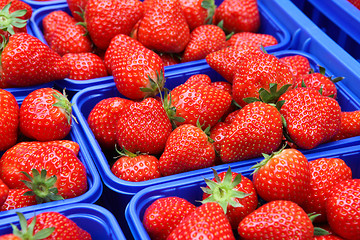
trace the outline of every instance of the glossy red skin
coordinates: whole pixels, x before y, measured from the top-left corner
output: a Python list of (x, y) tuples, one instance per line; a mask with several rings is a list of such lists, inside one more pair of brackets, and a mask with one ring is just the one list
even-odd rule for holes
[(322, 88), (322, 95), (325, 96), (330, 96), (336, 99), (337, 95), (337, 89), (335, 84), (326, 76), (320, 73), (312, 73), (299, 78), (297, 78), (297, 80), (294, 85), (302, 86), (302, 81), (304, 82), (306, 87), (309, 88), (316, 89), (314, 90), (320, 91)]
[(223, 122), (219, 122), (213, 126), (210, 130), (210, 138), (214, 141), (213, 143), (215, 150), (219, 153), (220, 153), (221, 145), (227, 134), (228, 130), (228, 129), (230, 126), (230, 124)]
[(23, 196), (24, 193), (30, 190), (26, 188), (27, 189), (9, 189), (8, 197), (7, 198), (3, 205), (1, 206), (0, 211), (6, 211), (14, 209), (22, 208), (23, 207), (32, 206), (37, 204), (35, 197), (36, 196)]
[(44, 37), (47, 43), (50, 44), (52, 40), (52, 37), (56, 29), (59, 24), (72, 23), (74, 19), (66, 12), (61, 10), (55, 10), (57, 11), (53, 11), (48, 14), (43, 18), (42, 23)]
[(3, 205), (8, 196), (9, 190), (8, 186), (6, 186), (6, 185), (0, 178), (0, 208)]
[(195, 28), (205, 24), (209, 15), (208, 10), (202, 7), (201, 5), (203, 1), (204, 0), (179, 0), (187, 23), (189, 25), (190, 31), (193, 31)]
[(303, 78), (301, 77), (308, 75), (311, 70), (311, 68), (309, 60), (305, 57), (301, 55), (289, 55), (291, 56), (286, 56), (279, 59), (282, 62), (286, 64), (290, 69), (290, 70), (296, 79), (300, 78), (301, 79)]
[(334, 141), (352, 137), (359, 136), (360, 134), (360, 110), (355, 110), (357, 111), (347, 112), (341, 112), (341, 122), (340, 129), (336, 135), (330, 140)]
[(255, 33), (251, 32), (240, 32), (240, 33), (233, 34), (227, 42), (228, 47), (229, 46), (236, 46), (238, 45), (247, 44), (257, 48), (271, 46), (278, 44), (278, 43), (277, 39), (273, 36), (268, 34)]
[(195, 205), (189, 202), (185, 199), (178, 197), (164, 197), (156, 200), (148, 207), (146, 208), (142, 222), (145, 228), (151, 239), (165, 240), (171, 232), (181, 221), (185, 217), (195, 210)]
[(78, 13), (84, 12), (87, 4), (88, 0), (68, 0), (66, 1), (71, 12), (73, 17), (74, 17), (76, 21), (80, 22), (84, 20), (82, 18)]

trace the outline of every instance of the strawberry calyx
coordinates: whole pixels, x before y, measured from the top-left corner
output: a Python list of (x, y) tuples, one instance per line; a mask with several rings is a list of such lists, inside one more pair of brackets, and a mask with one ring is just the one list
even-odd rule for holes
[(27, 22), (27, 20), (20, 19), (20, 17), (24, 16), (28, 10), (24, 9), (18, 10), (11, 13), (10, 14), (9, 10), (11, 6), (11, 2), (7, 4), (0, 10), (0, 29), (4, 31), (8, 32), (12, 35), (15, 34), (14, 29), (14, 27), (18, 28), (22, 28), (26, 26)]
[(56, 103), (53, 104), (54, 107), (56, 107), (60, 108), (64, 112), (69, 125), (71, 125), (71, 118), (73, 117), (72, 112), (72, 105), (68, 99), (66, 95), (65, 91), (64, 89), (63, 94), (61, 94), (57, 92), (52, 95), (57, 99)]
[(219, 204), (223, 209), (226, 214), (227, 212), (228, 205), (235, 207), (242, 207), (243, 205), (236, 201), (237, 197), (241, 199), (252, 194), (247, 193), (239, 191), (234, 188), (241, 182), (241, 174), (237, 174), (233, 181), (232, 178), (232, 174), (230, 165), (222, 181), (219, 176), (215, 169), (212, 168), (214, 175), (215, 181), (204, 178), (205, 181), (208, 187), (200, 187), (205, 193), (211, 195), (205, 199), (201, 203), (203, 204), (209, 202), (215, 202)]
[(174, 130), (177, 126), (177, 123), (180, 123), (185, 121), (185, 119), (176, 115), (176, 107), (172, 105), (172, 98), (171, 93), (169, 93), (168, 89), (164, 88), (164, 95), (163, 99), (161, 96), (161, 99), (162, 103), (167, 115), (170, 120), (172, 127)]
[(259, 98), (252, 97), (244, 98), (243, 100), (248, 103), (259, 101), (266, 103), (275, 103), (277, 107), (279, 111), (278, 107), (280, 107), (285, 103), (282, 101), (278, 101), (278, 99), (293, 85), (291, 84), (286, 84), (282, 86), (278, 91), (277, 87), (278, 87), (277, 83), (270, 83), (269, 86), (269, 90), (262, 88), (259, 89)]
[[(319, 236), (330, 235), (330, 232), (322, 228), (318, 227), (314, 227), (314, 236)], [(310, 217), (311, 222), (314, 222), (315, 218), (321, 215), (322, 214), (310, 213), (308, 215), (309, 219)]]
[(153, 97), (162, 92), (164, 88), (165, 82), (165, 80), (163, 70), (160, 70), (160, 74), (157, 70), (156, 73), (156, 77), (154, 80), (149, 74), (148, 76), (150, 87), (140, 87), (140, 90), (143, 92), (147, 93), (147, 96), (145, 97)]
[(208, 24), (212, 24), (213, 20), (213, 15), (214, 17), (215, 10), (217, 6), (215, 5), (215, 1), (213, 0), (203, 0), (201, 3), (201, 7), (207, 10), (207, 18), (205, 19), (205, 23)]
[(274, 156), (278, 155), (285, 149), (287, 145), (285, 145), (287, 144), (283, 145), (281, 149), (277, 151), (272, 152), (269, 156), (269, 154), (262, 153), (262, 154), (264, 158), (264, 159), (250, 168), (250, 169), (254, 169), (253, 173), (251, 174), (253, 174), (260, 170), (259, 169), (267, 164)]
[(56, 175), (46, 178), (47, 172), (45, 169), (42, 169), (40, 173), (37, 169), (32, 169), (32, 176), (28, 173), (23, 171), (20, 173), (22, 173), (30, 180), (20, 180), (31, 190), (24, 193), (24, 196), (33, 196), (35, 195), (36, 200), (39, 205), (41, 203), (55, 201), (65, 199), (60, 195), (58, 195), (58, 189), (54, 186), (57, 180), (57, 179)]
[(133, 153), (125, 148), (124, 146), (122, 149), (123, 150), (119, 150), (116, 146), (115, 149), (115, 151), (120, 155), (115, 158), (126, 157), (128, 157), (133, 158), (138, 156), (140, 154), (134, 153)]
[(13, 224), (11, 224), (13, 230), (13, 234), (18, 237), (22, 240), (37, 240), (44, 239), (48, 237), (52, 234), (56, 227), (46, 228), (39, 231), (34, 235), (34, 229), (36, 222), (36, 215), (28, 226), (27, 221), (23, 214), (19, 212), (16, 212), (19, 218), (20, 228), (19, 230), (18, 227)]
[[(344, 79), (344, 77), (337, 77), (333, 78), (332, 76), (327, 76), (326, 73), (326, 69), (323, 67), (319, 65), (318, 64), (319, 72), (319, 73), (327, 77), (334, 83), (338, 82)], [(311, 71), (314, 72), (313, 68)]]

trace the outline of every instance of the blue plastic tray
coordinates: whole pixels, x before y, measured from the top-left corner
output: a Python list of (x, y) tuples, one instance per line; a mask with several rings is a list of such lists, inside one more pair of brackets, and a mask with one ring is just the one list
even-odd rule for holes
[[(26, 219), (29, 219), (35, 215), (33, 214), (39, 214), (43, 212), (53, 211), (58, 212), (64, 215), (72, 220), (80, 227), (90, 233), (93, 240), (101, 240), (105, 239), (110, 240), (124, 240), (126, 239), (122, 231), (115, 218), (108, 210), (96, 205), (92, 204), (82, 203), (77, 204), (73, 204), (63, 207), (54, 207), (28, 212), (24, 214)], [(20, 228), (18, 220), (18, 216), (15, 214), (13, 214), (6, 219), (2, 219), (0, 225), (0, 235), (12, 233), (11, 223), (15, 225)]]
[(360, 10), (358, 9), (346, 0), (334, 0), (330, 1), (318, 0), (291, 0), (294, 4), (322, 30), (356, 59), (360, 62)]
[(27, 0), (21, 0), (28, 4), (33, 8), (33, 10), (43, 7), (56, 5), (61, 4), (67, 3), (67, 1), (65, 0), (55, 0), (43, 1)]
[[(88, 184), (88, 190), (83, 195), (73, 198), (45, 203), (40, 204), (23, 208), (11, 210), (0, 212), (0, 218), (2, 223), (2, 219), (6, 218), (14, 214), (18, 211), (24, 212), (31, 212), (38, 211), (52, 207), (62, 206), (65, 208), (67, 204), (82, 203), (95, 203), (100, 197), (102, 193), (103, 187), (99, 174), (95, 166), (87, 149), (86, 145), (76, 139), (78, 128), (73, 127), (66, 139), (74, 141), (78, 143), (80, 147), (80, 149), (78, 157), (82, 162), (86, 168)], [(21, 96), (15, 96), (16, 100), (20, 106), (26, 96), (25, 94)], [(0, 152), (0, 157), (1, 157), (4, 152)], [(76, 126), (75, 121), (72, 126)]]
[[(126, 209), (125, 214), (128, 223), (133, 235), (134, 239), (145, 240), (150, 239), (142, 223), (144, 213), (147, 207), (157, 199), (165, 197), (176, 196), (184, 198), (196, 205), (200, 205), (197, 201), (202, 200), (202, 194), (203, 192), (200, 187), (205, 187), (206, 185), (203, 177), (210, 179), (214, 178), (213, 177), (212, 171), (208, 171), (205, 175), (199, 176), (178, 181), (150, 187), (143, 190), (136, 194), (131, 200)], [(360, 178), (360, 163), (358, 160), (360, 157), (360, 146), (347, 147), (347, 148), (331, 150), (326, 152), (307, 154), (304, 155), (311, 161), (323, 157), (330, 158), (341, 158), (352, 170), (353, 178)], [(232, 167), (232, 171), (235, 172), (241, 173), (245, 176), (251, 179), (250, 173), (254, 170), (250, 170), (249, 167)]]

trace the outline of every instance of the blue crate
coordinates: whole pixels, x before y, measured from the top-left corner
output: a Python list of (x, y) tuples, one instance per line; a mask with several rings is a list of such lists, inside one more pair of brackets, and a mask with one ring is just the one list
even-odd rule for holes
[[(79, 144), (80, 150), (78, 156), (80, 160), (84, 165), (86, 169), (87, 176), (88, 190), (83, 194), (74, 198), (67, 199), (45, 203), (39, 204), (32, 206), (0, 212), (0, 217), (1, 221), (6, 218), (14, 214), (18, 211), (24, 212), (34, 212), (53, 207), (61, 206), (65, 207), (69, 204), (80, 203), (93, 203), (97, 202), (101, 195), (103, 190), (103, 186), (99, 175), (95, 165), (91, 158), (91, 156), (87, 149), (86, 145), (76, 139), (78, 128), (73, 126), (77, 124), (74, 122), (71, 130), (69, 134), (66, 139), (74, 141)], [(20, 106), (27, 95), (14, 95), (19, 105)], [(0, 159), (1, 157), (4, 152), (0, 152)]]
[[(201, 176), (194, 177), (180, 180), (181, 181), (172, 182), (150, 187), (143, 190), (136, 194), (131, 200), (126, 209), (125, 214), (128, 223), (133, 235), (134, 239), (145, 240), (150, 239), (142, 223), (143, 216), (146, 209), (149, 206), (157, 199), (165, 197), (175, 196), (184, 198), (195, 205), (200, 205), (198, 201), (202, 200), (203, 192), (200, 187), (205, 187), (206, 185), (203, 177), (210, 179), (214, 178), (211, 169)], [(353, 178), (360, 178), (360, 163), (358, 160), (360, 157), (360, 146), (352, 146), (341, 149), (330, 150), (326, 152), (315, 153), (311, 154), (305, 154), (305, 155), (309, 161), (318, 159), (319, 158), (339, 158), (345, 161), (345, 162), (351, 169), (353, 174)], [(242, 166), (240, 167), (232, 167), (232, 171), (243, 174), (245, 176), (251, 179), (252, 170), (247, 167)], [(226, 171), (228, 169), (222, 169), (222, 171)]]
[(68, 2), (65, 0), (52, 0), (44, 1), (28, 0), (21, 0), (23, 1), (31, 6), (33, 9), (34, 10), (38, 9), (42, 7), (58, 5), (59, 4), (63, 4)]
[[(62, 207), (52, 207), (48, 208), (25, 213), (25, 218), (28, 219), (43, 212), (50, 212), (48, 211), (58, 212), (64, 215), (76, 223), (80, 227), (88, 232), (91, 236), (93, 240), (101, 240), (105, 239), (110, 240), (124, 240), (126, 239), (123, 233), (114, 216), (106, 209), (100, 206), (92, 204), (84, 203), (77, 203)], [(17, 214), (13, 214), (6, 219), (2, 219), (0, 225), (0, 235), (12, 233), (11, 223), (15, 225), (20, 228)]]
[(360, 10), (358, 9), (346, 0), (334, 0), (330, 1), (316, 0), (291, 0), (305, 15), (311, 19), (314, 23), (358, 61), (360, 61)]
[[(74, 114), (80, 124), (73, 127), (80, 129), (76, 132), (81, 134), (76, 136), (77, 140), (87, 146), (103, 181), (105, 185), (102, 201), (105, 207), (111, 210), (118, 219), (119, 223), (124, 225), (124, 219), (123, 212), (127, 204), (136, 193), (145, 188), (167, 182), (171, 182), (195, 176), (199, 176), (207, 173), (210, 169), (202, 169), (193, 171), (141, 182), (130, 182), (119, 179), (111, 172), (111, 168), (105, 155), (95, 138), (87, 122), (87, 118), (90, 112), (97, 103), (103, 99), (117, 96), (122, 97), (116, 88), (114, 83), (110, 83), (87, 88), (77, 93), (72, 100)], [(182, 68), (178, 67), (169, 68), (164, 72), (167, 79), (165, 86), (169, 89), (172, 89), (186, 81), (191, 75), (198, 74), (208, 74), (213, 81), (226, 81), (204, 61), (197, 61)], [(337, 83), (338, 91), (338, 99), (343, 111), (351, 111), (360, 109), (360, 99), (353, 95), (349, 89), (340, 82)], [(360, 137), (354, 137), (324, 144), (323, 144), (314, 149), (308, 150), (301, 151), (308, 154), (330, 150), (336, 148), (360, 144)], [(312, 68), (316, 69), (318, 64), (326, 67), (322, 61), (308, 53), (296, 50), (285, 50), (274, 53), (277, 57), (282, 57), (297, 54), (303, 55), (309, 59)], [(258, 158), (229, 164), (233, 167), (239, 167), (245, 164), (252, 164), (260, 159)], [(225, 165), (219, 165), (214, 169), (223, 169)], [(331, 69), (327, 68), (330, 75), (332, 74)], [(126, 226), (121, 225), (125, 232)]]

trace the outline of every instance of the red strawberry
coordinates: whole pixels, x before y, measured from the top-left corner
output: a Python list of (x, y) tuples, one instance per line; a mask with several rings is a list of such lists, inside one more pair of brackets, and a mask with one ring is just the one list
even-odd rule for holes
[(240, 110), (227, 130), (227, 134), (222, 141), (221, 150), (221, 160), (225, 163), (234, 162), (261, 156), (262, 152), (269, 154), (276, 150), (280, 147), (283, 137), (281, 116), (278, 110), (273, 106), (259, 101), (248, 104)]
[(220, 239), (224, 240), (231, 239), (235, 239), (232, 231), (231, 226), (223, 210), (219, 204), (213, 202), (209, 202), (202, 205), (198, 207), (183, 219), (179, 225), (173, 230), (167, 239), (170, 240), (175, 240), (179, 239), (183, 240), (198, 239)]
[(202, 188), (204, 192), (203, 197), (202, 203), (211, 202), (217, 202), (223, 209), (226, 214), (233, 229), (237, 228), (241, 220), (257, 208), (258, 202), (257, 194), (254, 186), (251, 180), (244, 176), (239, 173), (231, 172), (230, 166), (227, 172), (222, 172), (218, 175), (216, 171), (213, 168), (214, 174), (214, 179), (211, 180), (205, 179), (207, 186), (206, 188)]
[(105, 0), (107, 1), (99, 0), (88, 0), (85, 10), (85, 21), (87, 29), (94, 44), (99, 48), (105, 50), (107, 49), (113, 37), (119, 34), (129, 35), (132, 29), (136, 23), (143, 15), (142, 1), (136, 0)]
[(115, 176), (126, 181), (137, 182), (144, 181), (161, 177), (158, 160), (155, 156), (144, 154), (138, 153), (140, 154), (135, 154), (130, 152), (125, 149), (120, 158), (116, 160), (116, 161), (111, 168), (111, 170)]
[(47, 43), (50, 44), (52, 40), (53, 35), (56, 29), (59, 24), (73, 23), (73, 19), (67, 12), (60, 10), (55, 10), (57, 11), (53, 11), (48, 14), (43, 18), (42, 23), (44, 37)]
[(26, 196), (23, 194), (29, 191), (29, 189), (25, 188), (21, 189), (9, 189), (8, 196), (6, 200), (2, 206), (1, 205), (0, 211), (6, 211), (14, 209), (36, 205), (37, 203), (35, 196)]
[(8, 196), (9, 190), (8, 186), (0, 179), (0, 208), (3, 205)]
[(164, 108), (159, 101), (153, 98), (148, 98), (140, 102), (134, 102), (125, 109), (123, 111), (116, 124), (116, 141), (119, 146), (129, 151), (134, 153), (138, 152), (152, 154), (159, 154), (164, 150), (166, 142), (172, 130), (172, 126), (169, 118)]
[(133, 36), (146, 47), (152, 50), (169, 53), (179, 53), (184, 50), (190, 39), (190, 30), (182, 10), (179, 0), (154, 0), (149, 9), (145, 13), (136, 30), (136, 36)]
[(219, 27), (215, 25), (203, 25), (196, 28), (191, 32), (190, 39), (184, 51), (181, 61), (186, 62), (198, 60), (203, 59), (210, 53), (223, 49), (226, 45), (226, 37), (224, 31)]
[(69, 133), (71, 129), (72, 113), (71, 104), (65, 95), (54, 89), (50, 88), (42, 88), (34, 91), (27, 95), (20, 107), (20, 131), (27, 137), (41, 141), (59, 140), (65, 138)]
[(156, 200), (148, 207), (146, 209), (143, 218), (143, 223), (144, 227), (149, 235), (151, 239), (166, 240), (169, 235), (173, 229), (175, 229), (182, 219), (189, 215), (189, 214), (195, 210), (195, 206), (191, 203), (184, 199), (179, 197), (164, 197)]
[[(62, 214), (57, 212), (53, 212), (49, 211), (50, 212), (44, 212), (37, 215), (34, 228), (34, 232), (35, 234), (42, 230), (54, 227), (55, 229), (47, 239), (67, 239), (70, 235), (72, 240), (91, 240), (91, 237), (89, 233), (81, 228), (73, 221), (67, 217)], [(34, 217), (27, 220), (29, 225), (34, 219)]]
[(256, 0), (225, 0), (216, 8), (214, 18), (214, 23), (217, 24), (221, 21), (223, 21), (223, 28), (228, 32), (257, 32), (260, 26), (260, 16)]
[(312, 149), (320, 144), (328, 141), (333, 138), (340, 128), (341, 120), (341, 110), (338, 102), (332, 98), (323, 96), (317, 91), (313, 89), (298, 87), (298, 88), (290, 90), (283, 94), (279, 99), (279, 101), (286, 100), (280, 111), (286, 121), (287, 129), (286, 127), (287, 133), (293, 142), (299, 147), (305, 149)]
[(265, 159), (254, 166), (255, 170), (253, 176), (253, 180), (256, 190), (260, 197), (269, 202), (276, 200), (285, 200), (292, 201), (300, 205), (304, 202), (310, 188), (311, 174), (309, 164), (307, 158), (299, 151), (295, 149), (281, 149), (281, 150), (270, 155), (264, 155)]
[(205, 59), (209, 66), (217, 72), (226, 80), (231, 83), (233, 82), (233, 79), (238, 62), (243, 61), (249, 57), (256, 54), (264, 54), (259, 48), (255, 48), (244, 43), (243, 45), (235, 47), (228, 47), (218, 51), (208, 54)]
[(290, 201), (278, 200), (267, 203), (250, 214), (241, 221), (238, 228), (238, 232), (242, 239), (246, 240), (261, 239), (272, 239), (276, 240), (285, 239), (292, 239), (311, 240), (314, 234), (314, 228), (310, 218), (307, 215), (302, 208), (295, 203)]
[(88, 0), (66, 0), (67, 3), (71, 13), (75, 20), (79, 22), (84, 21), (83, 16)]
[(213, 143), (214, 147), (218, 154), (219, 153), (220, 153), (221, 146), (223, 141), (224, 140), (230, 126), (230, 124), (223, 122), (219, 122), (213, 126), (210, 130), (210, 138), (214, 141)]
[(270, 46), (278, 44), (278, 43), (277, 39), (273, 36), (269, 34), (265, 34), (249, 32), (238, 32), (240, 33), (236, 33), (230, 37), (230, 38), (227, 42), (228, 46), (235, 46), (245, 44), (247, 44), (257, 48)]
[(181, 62), (180, 57), (175, 55), (171, 53), (158, 53), (159, 57), (162, 59), (164, 66), (164, 67), (173, 65), (178, 64)]
[(27, 3), (23, 1), (17, 0), (1, 0), (0, 3), (0, 8), (2, 8), (9, 3), (11, 3), (11, 5), (9, 9), (9, 12), (12, 13), (19, 10), (26, 10), (26, 13), (22, 16), (19, 18), (26, 20), (30, 19), (32, 15), (32, 7)]
[(70, 67), (70, 74), (69, 78), (76, 80), (82, 80), (98, 78), (105, 77), (107, 76), (107, 70), (105, 65), (102, 59), (98, 56), (92, 53), (88, 52), (86, 53), (69, 53), (64, 55), (63, 58)]
[(358, 240), (360, 239), (360, 179), (353, 179), (349, 180), (345, 180), (337, 184), (331, 188), (330, 192), (326, 201), (326, 207), (327, 219), (330, 226), (334, 233), (345, 239)]
[(197, 27), (207, 24), (211, 23), (215, 10), (216, 6), (214, 0), (179, 0), (180, 4), (181, 4), (186, 21), (189, 26), (190, 30), (191, 31), (192, 31)]
[(10, 85), (17, 86), (31, 86), (56, 80), (62, 79), (68, 76), (69, 72), (69, 68), (61, 57), (38, 39), (26, 33), (19, 33), (11, 36), (1, 55), (1, 66), (2, 64), (1, 78)]
[(277, 84), (279, 89), (286, 85), (292, 85), (294, 80), (292, 74), (287, 66), (274, 56), (269, 54), (264, 54), (260, 55), (255, 55), (249, 58), (245, 61), (239, 62), (236, 68), (233, 80), (233, 98), (240, 106), (244, 106), (248, 103), (244, 101), (244, 98), (252, 97), (259, 98), (259, 90), (262, 88), (269, 90), (271, 86), (270, 84)]
[(116, 124), (122, 113), (133, 101), (123, 98), (117, 97), (113, 97), (104, 99), (97, 103), (91, 111), (89, 115), (87, 120), (88, 124), (100, 146), (106, 149), (114, 149), (116, 142)]
[(163, 176), (166, 176), (179, 173), (213, 166), (215, 162), (215, 149), (211, 142), (209, 142), (208, 136), (200, 128), (190, 124), (184, 124), (172, 131), (166, 143), (165, 149), (159, 160), (160, 166), (160, 170)]
[(345, 112), (341, 112), (341, 123), (339, 132), (330, 140), (334, 141), (343, 139), (358, 136), (360, 136), (360, 110), (355, 110), (357, 111)]
[(309, 61), (305, 56), (299, 55), (289, 55), (291, 56), (287, 56), (279, 58), (279, 60), (287, 65), (295, 78), (296, 79), (302, 79), (303, 76), (305, 76), (310, 73), (311, 69)]
[(17, 102), (13, 94), (4, 89), (0, 89), (0, 113), (1, 117), (0, 122), (0, 135), (2, 136), (0, 140), (0, 151), (4, 151), (16, 144), (18, 134), (19, 120), (19, 107)]
[(311, 176), (310, 187), (305, 197), (305, 201), (302, 205), (303, 209), (308, 213), (313, 213), (322, 214), (314, 220), (320, 222), (326, 221), (326, 214), (325, 203), (329, 193), (331, 187), (335, 185), (339, 182), (343, 180), (352, 179), (352, 172), (350, 168), (346, 164), (344, 161), (338, 158), (322, 158), (309, 162)]
[(73, 151), (76, 156), (78, 156), (80, 149), (80, 147), (78, 143), (71, 140), (56, 140), (52, 141), (42, 142), (42, 145), (51, 145), (62, 146), (67, 148)]

